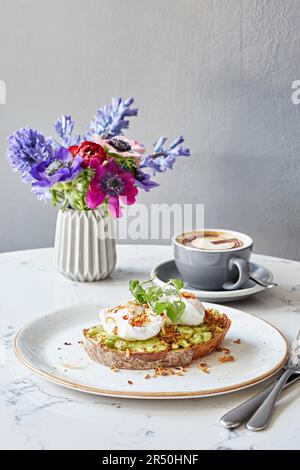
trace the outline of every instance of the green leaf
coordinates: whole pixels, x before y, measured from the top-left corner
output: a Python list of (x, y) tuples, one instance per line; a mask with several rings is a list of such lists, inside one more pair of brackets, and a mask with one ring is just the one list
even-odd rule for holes
[(137, 164), (134, 158), (135, 157), (122, 157), (121, 155), (113, 153), (114, 152), (108, 152), (109, 156), (113, 158), (116, 162), (122, 169), (130, 171), (133, 174), (135, 174), (137, 170)]
[(159, 315), (162, 313), (166, 313), (167, 312), (167, 308), (168, 304), (167, 302), (156, 302), (152, 307), (155, 312)]
[[(172, 321), (172, 315), (173, 307), (171, 302), (167, 301), (163, 302), (156, 302), (153, 306), (154, 311), (159, 315), (163, 313), (166, 313), (171, 319)], [(171, 318), (170, 316), (171, 314)]]
[(132, 294), (133, 294), (134, 290), (135, 289), (138, 284), (139, 286), (139, 281), (135, 279), (136, 280), (130, 280), (129, 283), (129, 289)]
[(135, 299), (137, 303), (142, 304), (148, 303), (148, 301), (147, 294), (145, 290), (140, 284), (138, 280), (133, 280), (129, 282), (129, 288), (131, 293)]
[(129, 281), (129, 288), (132, 295), (138, 304), (146, 304), (154, 310), (156, 314), (166, 313), (166, 314), (174, 324), (180, 319), (186, 307), (185, 303), (179, 297), (178, 293), (182, 286), (182, 281), (175, 279), (170, 280), (168, 284), (176, 288), (174, 289), (168, 289), (152, 285), (147, 288), (142, 287), (152, 281), (145, 281), (141, 282), (136, 279), (133, 280)]
[(183, 313), (185, 309), (185, 303), (180, 300), (176, 301), (172, 301), (158, 302), (153, 306), (154, 311), (158, 314), (165, 313), (173, 323), (175, 323), (179, 320)]
[(147, 294), (149, 302), (153, 302), (159, 299), (164, 293), (161, 287), (156, 286), (152, 286), (147, 289)]
[(184, 285), (182, 280), (178, 279), (170, 279), (169, 282), (169, 284), (173, 285), (176, 289), (178, 291), (183, 288)]
[(181, 317), (185, 310), (186, 306), (184, 302), (181, 299), (173, 302), (175, 306), (176, 310), (176, 321), (180, 320)]

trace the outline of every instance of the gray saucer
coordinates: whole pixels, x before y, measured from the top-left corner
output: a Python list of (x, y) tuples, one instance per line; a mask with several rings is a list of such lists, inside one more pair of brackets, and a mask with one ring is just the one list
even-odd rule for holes
[[(242, 289), (230, 291), (204, 291), (195, 289), (191, 287), (186, 283), (184, 284), (186, 290), (195, 294), (203, 301), (217, 301), (225, 303), (241, 299), (265, 290), (266, 288), (257, 284), (250, 279)], [(162, 286), (172, 278), (181, 278), (174, 261), (174, 259), (160, 264), (152, 270), (151, 275), (156, 285)], [(273, 275), (268, 269), (261, 265), (250, 261), (250, 273), (261, 281), (273, 281)]]

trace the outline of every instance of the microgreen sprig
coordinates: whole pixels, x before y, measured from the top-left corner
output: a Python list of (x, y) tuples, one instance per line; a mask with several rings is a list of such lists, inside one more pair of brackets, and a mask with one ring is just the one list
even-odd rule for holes
[[(155, 313), (159, 315), (165, 313), (173, 323), (176, 323), (181, 317), (186, 307), (184, 302), (181, 299), (179, 293), (183, 286), (183, 282), (178, 279), (170, 279), (163, 288), (153, 285), (151, 280), (141, 282), (136, 279), (129, 281), (129, 288), (132, 295), (138, 304), (147, 305), (154, 310)], [(150, 287), (145, 287), (146, 285), (151, 283)]]

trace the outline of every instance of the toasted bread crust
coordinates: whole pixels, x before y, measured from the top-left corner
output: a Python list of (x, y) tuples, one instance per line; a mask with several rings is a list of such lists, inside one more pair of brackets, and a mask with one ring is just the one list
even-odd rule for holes
[(183, 367), (189, 365), (191, 361), (207, 355), (214, 351), (222, 342), (226, 334), (230, 327), (231, 322), (226, 316), (226, 322), (221, 333), (214, 335), (212, 339), (204, 343), (187, 348), (157, 352), (132, 352), (129, 354), (124, 351), (110, 349), (102, 345), (94, 343), (88, 336), (88, 330), (83, 330), (83, 341), (84, 347), (87, 353), (92, 360), (105, 366), (120, 369), (143, 370), (154, 369), (157, 367)]

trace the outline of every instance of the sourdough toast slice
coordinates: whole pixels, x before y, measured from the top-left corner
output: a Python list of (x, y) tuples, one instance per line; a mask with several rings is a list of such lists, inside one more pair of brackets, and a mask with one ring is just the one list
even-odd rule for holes
[(211, 330), (211, 335), (210, 339), (199, 344), (191, 345), (177, 349), (172, 349), (172, 341), (167, 341), (174, 332), (174, 327), (170, 327), (162, 337), (162, 341), (171, 343), (164, 350), (148, 352), (138, 351), (128, 349), (121, 350), (105, 346), (104, 341), (96, 342), (94, 338), (90, 337), (88, 328), (83, 331), (83, 342), (85, 350), (91, 359), (96, 362), (111, 368), (135, 370), (143, 370), (154, 369), (158, 367), (166, 368), (167, 367), (183, 367), (188, 365), (195, 359), (206, 356), (215, 350), (223, 341), (231, 323), (230, 319), (225, 315), (217, 314), (210, 310), (206, 310), (204, 321), (204, 325)]

